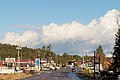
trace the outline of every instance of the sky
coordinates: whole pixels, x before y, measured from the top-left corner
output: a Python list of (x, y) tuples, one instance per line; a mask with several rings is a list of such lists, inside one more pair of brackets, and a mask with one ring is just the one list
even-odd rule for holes
[(113, 51), (113, 47), (115, 38), (115, 34), (118, 28), (116, 24), (116, 17), (119, 17), (120, 11), (120, 7), (119, 3), (120, 1), (116, 0), (87, 0), (58, 0), (60, 1), (54, 0), (0, 0), (0, 42), (2, 43), (6, 43), (14, 45), (15, 44), (21, 43), (22, 46), (27, 46), (33, 48), (40, 48), (44, 45), (52, 44), (52, 50), (59, 54), (66, 52), (70, 54), (75, 54), (82, 55), (86, 50), (89, 53), (94, 51), (101, 44), (103, 48), (106, 53), (109, 53)]

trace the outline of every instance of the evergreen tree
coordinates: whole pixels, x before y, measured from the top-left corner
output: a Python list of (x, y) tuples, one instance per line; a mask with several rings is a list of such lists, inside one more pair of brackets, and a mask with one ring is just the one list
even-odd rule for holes
[(117, 71), (118, 73), (117, 69), (120, 68), (120, 27), (119, 20), (117, 18), (117, 23), (118, 27), (119, 27), (117, 32), (115, 36), (116, 36), (114, 48), (113, 57), (113, 61), (114, 59), (113, 63), (112, 68), (116, 75), (117, 77)]
[(63, 58), (62, 62), (65, 66), (67, 63), (68, 58), (68, 54), (65, 52), (62, 56), (62, 60)]
[(100, 44), (96, 51), (98, 53), (103, 53), (103, 50), (101, 45)]
[(96, 61), (97, 61), (101, 62), (99, 63), (102, 64), (103, 69), (104, 67), (104, 63), (106, 59), (103, 49), (101, 45), (99, 45), (99, 46), (96, 50)]

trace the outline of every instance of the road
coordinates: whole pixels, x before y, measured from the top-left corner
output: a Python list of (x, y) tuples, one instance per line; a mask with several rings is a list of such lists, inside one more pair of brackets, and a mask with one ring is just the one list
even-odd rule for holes
[(21, 79), (24, 80), (74, 80), (69, 76), (67, 75), (71, 72), (71, 68), (60, 68), (59, 70), (55, 71), (49, 71), (49, 73), (42, 73), (38, 75), (30, 77), (31, 78)]

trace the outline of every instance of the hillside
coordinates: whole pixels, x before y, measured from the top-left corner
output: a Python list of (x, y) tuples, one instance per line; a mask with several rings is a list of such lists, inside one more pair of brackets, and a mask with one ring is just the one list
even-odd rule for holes
[[(1, 44), (0, 42), (0, 60), (4, 60), (4, 58), (8, 57), (12, 57), (17, 58), (18, 54), (16, 53), (18, 53), (16, 48), (18, 47), (15, 45), (5, 44)], [(36, 57), (37, 53), (36, 54), (36, 49), (29, 48), (25, 47), (21, 47), (23, 48), (20, 50), (20, 57), (23, 59), (34, 59)]]

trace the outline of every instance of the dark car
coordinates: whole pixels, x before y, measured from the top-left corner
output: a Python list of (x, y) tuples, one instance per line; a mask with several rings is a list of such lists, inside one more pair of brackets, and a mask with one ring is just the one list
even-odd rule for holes
[(72, 68), (72, 72), (75, 72), (75, 70), (76, 69)]

